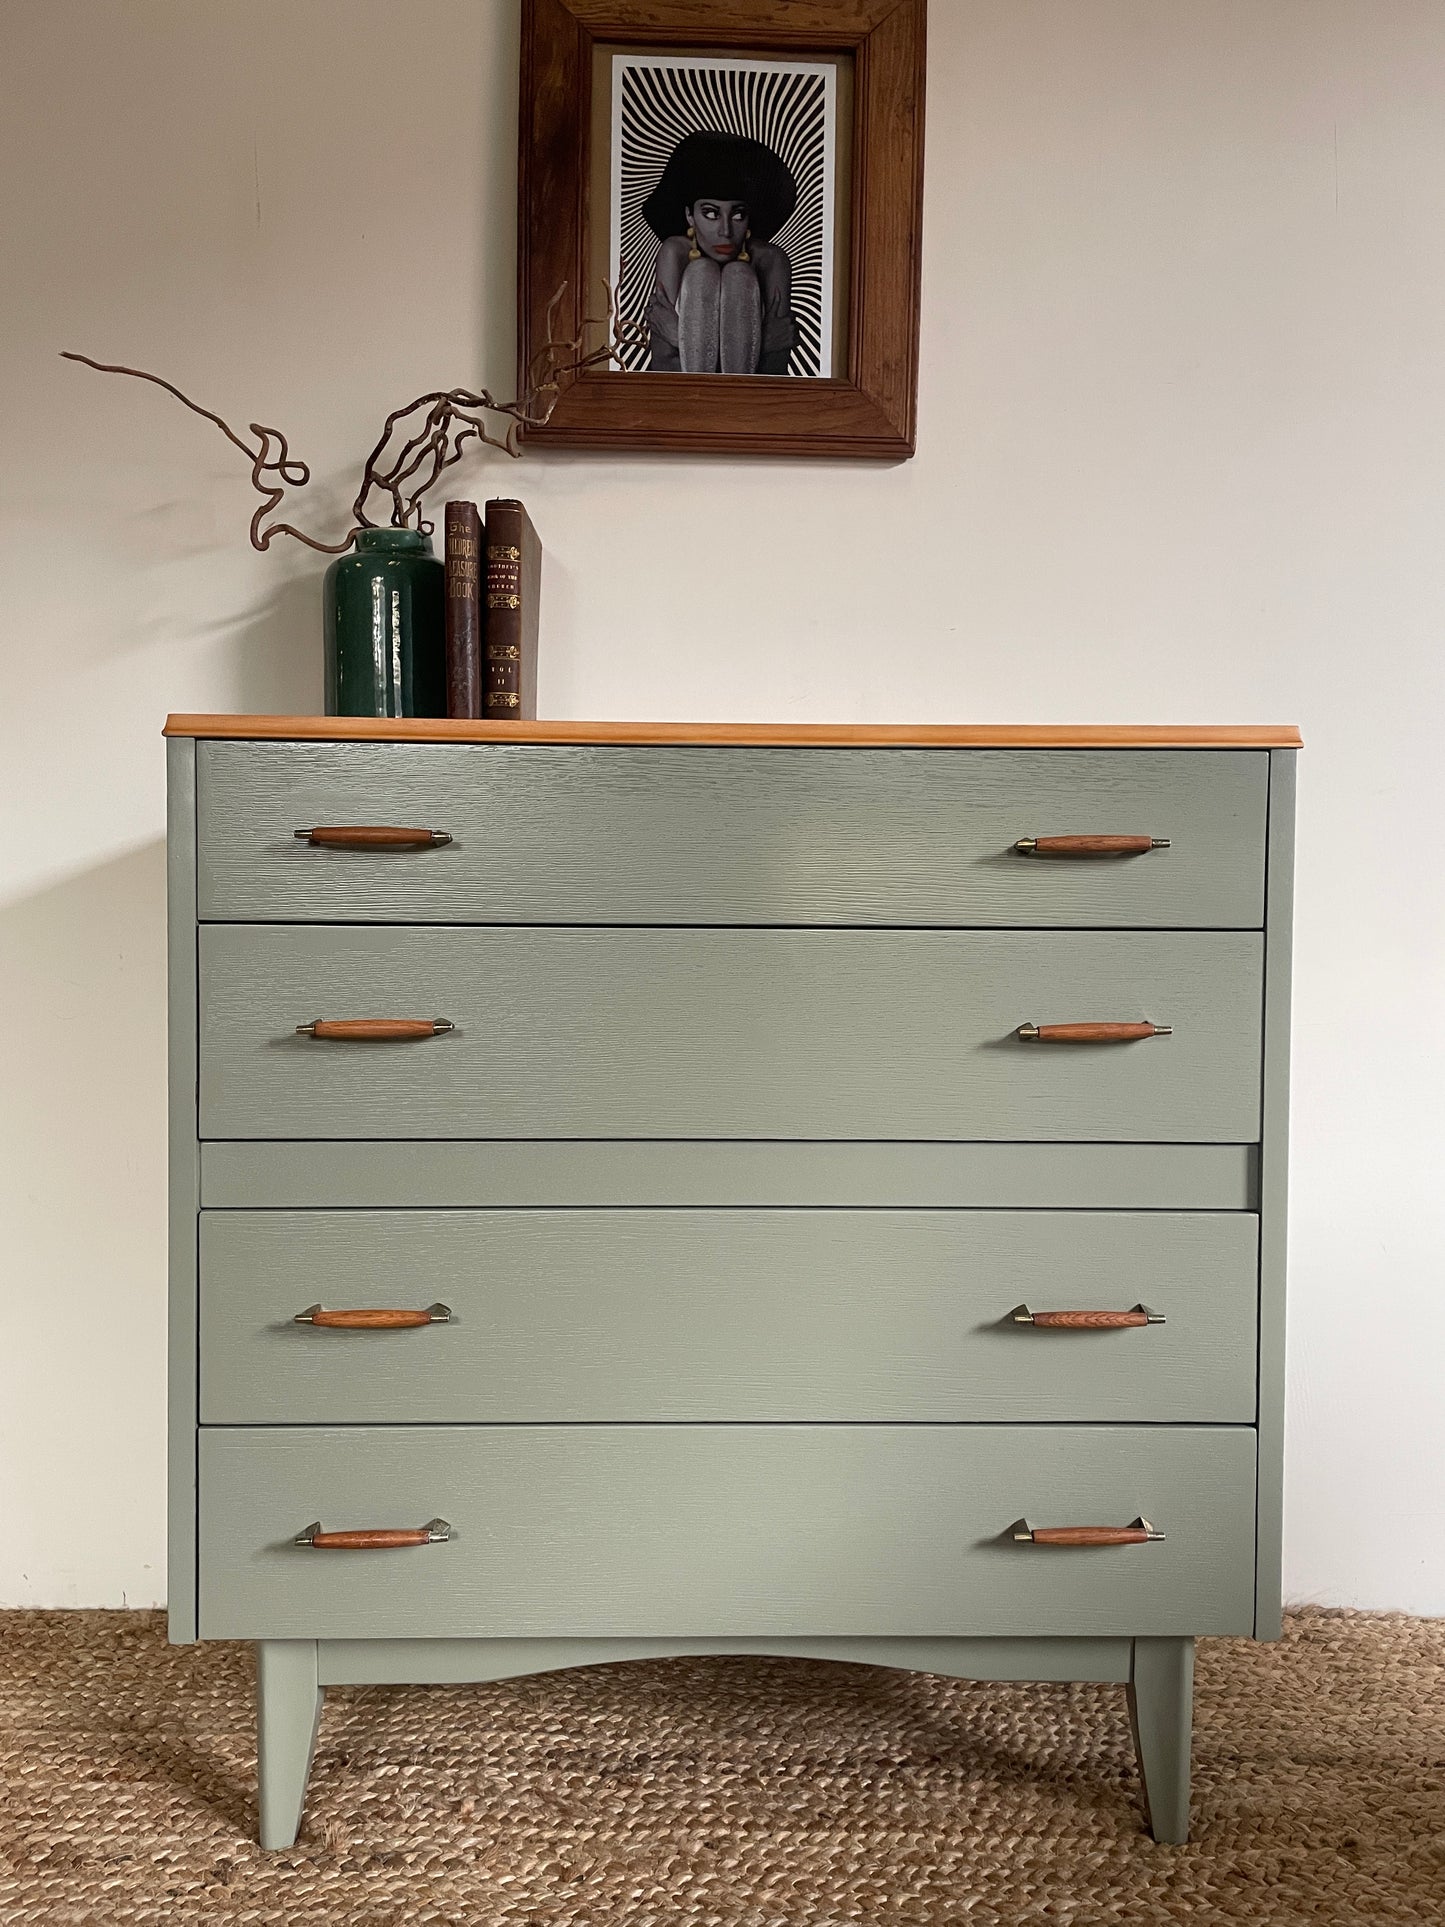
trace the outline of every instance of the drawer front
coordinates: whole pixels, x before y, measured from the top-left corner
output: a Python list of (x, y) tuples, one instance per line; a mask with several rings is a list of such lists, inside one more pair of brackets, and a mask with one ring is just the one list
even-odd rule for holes
[[(1253, 1421), (1255, 1405), (1257, 1219), (1244, 1214), (942, 1211), (361, 1211), (202, 1213), (200, 1234), (202, 1419), (210, 1424), (585, 1421)], [(295, 1314), (316, 1302), (333, 1309), (449, 1307), (451, 1321), (412, 1329), (342, 1329), (295, 1323)], [(1126, 1311), (1143, 1298), (1164, 1324), (1112, 1330), (1049, 1329), (1014, 1322), (1014, 1308)]]
[[(552, 930), (214, 925), (200, 931), (201, 1135), (207, 1138), (742, 1138), (1253, 1142), (1259, 1125), (1262, 937), (1257, 933)], [(323, 1042), (295, 1034), (310, 1019), (445, 1017), (456, 1029), (421, 1042)], [(1172, 1036), (1125, 1044), (1068, 1045), (1018, 1042), (1018, 1025), (1124, 1019), (1173, 1025)]]
[[(1255, 1440), (1250, 1428), (771, 1426), (215, 1428), (200, 1434), (200, 1633), (205, 1637), (868, 1635), (1168, 1635), (1249, 1633), (1253, 1622)], [(388, 1551), (322, 1551), (295, 1545), (296, 1534), (318, 1519), (326, 1530), (418, 1526), (439, 1516), (455, 1530), (446, 1543)], [(1128, 1523), (1141, 1513), (1167, 1535), (1163, 1543), (1083, 1549), (1016, 1544), (1010, 1528), (1022, 1516), (1033, 1526)]]
[[(1003, 926), (1257, 927), (1262, 924), (1267, 751), (1034, 751), (206, 743), (199, 745), (199, 915), (205, 920)], [(1169, 848), (1136, 858), (1043, 862), (1014, 853), (1019, 838), (1103, 833), (1169, 838)], [(299, 843), (293, 832), (318, 826), (383, 825), (444, 831), (451, 843), (422, 851), (342, 851)]]

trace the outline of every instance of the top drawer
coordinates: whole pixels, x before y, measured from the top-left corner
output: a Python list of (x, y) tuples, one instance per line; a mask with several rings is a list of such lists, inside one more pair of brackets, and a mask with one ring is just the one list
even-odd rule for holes
[[(542, 923), (1253, 928), (1262, 925), (1268, 758), (1265, 750), (1041, 751), (201, 742), (198, 751), (199, 914), (203, 920)], [(1021, 837), (1130, 834), (1170, 840), (1147, 856), (1043, 861), (1014, 851)], [(379, 851), (310, 847), (295, 830), (350, 825), (428, 828), (451, 837), (441, 848)]]

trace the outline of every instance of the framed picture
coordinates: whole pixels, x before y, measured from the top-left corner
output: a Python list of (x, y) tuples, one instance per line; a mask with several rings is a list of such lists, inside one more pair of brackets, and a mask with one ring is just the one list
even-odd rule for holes
[(523, 384), (549, 339), (599, 346), (612, 330), (615, 358), (591, 363), (564, 387), (547, 424), (526, 430), (528, 444), (900, 459), (914, 452), (923, 140), (924, 0), (617, 0), (524, 0), (520, 116), (519, 346)]

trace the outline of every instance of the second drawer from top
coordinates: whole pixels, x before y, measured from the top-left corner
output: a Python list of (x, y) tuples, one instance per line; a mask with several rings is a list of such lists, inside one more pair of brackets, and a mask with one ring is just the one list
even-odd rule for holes
[[(665, 1210), (206, 1211), (200, 1218), (201, 1419), (208, 1424), (712, 1421), (1254, 1421), (1257, 1218), (1244, 1212)], [(1038, 1317), (1091, 1313), (1138, 1322), (1093, 1327), (1022, 1322), (1024, 1306)], [(421, 1320), (435, 1307), (435, 1323), (386, 1328), (364, 1322), (384, 1312)]]
[[(207, 925), (200, 930), (200, 1134), (206, 1138), (669, 1138), (1254, 1142), (1259, 1122), (1262, 940), (1258, 932), (990, 932), (437, 928), (432, 926)], [(1112, 1023), (1171, 1026), (1171, 1034), (1093, 1043), (1022, 1040), (1019, 1027)], [(424, 1034), (367, 1041), (341, 1026), (377, 1021), (415, 1024)]]
[[(202, 920), (1088, 927), (1259, 927), (1262, 922), (1269, 753), (1249, 750), (1037, 750), (647, 747), (202, 742), (198, 760), (199, 910)], [(1166, 845), (1143, 854), (1043, 858), (1018, 852), (1020, 840), (1104, 835)], [(341, 847), (310, 832), (433, 832), (412, 847)]]

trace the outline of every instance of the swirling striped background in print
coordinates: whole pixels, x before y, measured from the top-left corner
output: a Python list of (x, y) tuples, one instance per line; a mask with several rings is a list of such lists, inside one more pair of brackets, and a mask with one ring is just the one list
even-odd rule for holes
[[(836, 70), (827, 63), (785, 63), (743, 59), (617, 54), (612, 63), (611, 279), (624, 320), (643, 322), (653, 286), (659, 243), (641, 212), (676, 143), (689, 132), (716, 131), (748, 136), (766, 143), (786, 161), (799, 186), (794, 214), (773, 239), (787, 252), (792, 268), (792, 299), (800, 335), (787, 372), (792, 376), (827, 376), (831, 371), (836, 89)], [(641, 344), (623, 353), (622, 366), (633, 371), (647, 369), (648, 349)]]

